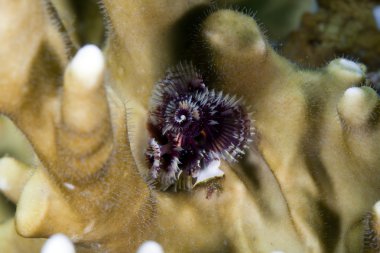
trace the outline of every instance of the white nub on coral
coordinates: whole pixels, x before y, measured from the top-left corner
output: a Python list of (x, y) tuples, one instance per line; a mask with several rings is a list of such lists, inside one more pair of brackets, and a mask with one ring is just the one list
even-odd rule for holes
[(68, 237), (67, 237), (63, 234), (55, 234), (48, 239), (43, 246), (41, 250), (41, 253), (75, 253), (75, 249), (73, 244)]
[(340, 111), (345, 120), (351, 123), (357, 124), (358, 123), (362, 122), (367, 117), (363, 117), (362, 110), (359, 108), (362, 108), (366, 102), (366, 97), (364, 92), (361, 88), (357, 87), (354, 87), (347, 89), (344, 94), (340, 105)]
[(337, 77), (342, 80), (342, 83), (345, 83), (349, 85), (355, 85), (359, 83), (364, 79), (365, 75), (365, 67), (359, 64), (347, 59), (343, 58), (339, 58), (330, 62), (328, 66), (328, 70), (331, 72)]
[(368, 122), (375, 107), (378, 102), (378, 97), (375, 91), (369, 87), (352, 87), (347, 89), (338, 105), (338, 110), (341, 116), (345, 122), (353, 126), (359, 127)]
[(373, 228), (378, 234), (380, 231), (380, 201), (377, 201), (373, 207), (372, 213), (373, 215), (373, 222), (374, 220)]
[(99, 48), (93, 45), (87, 45), (80, 49), (67, 68), (64, 79), (64, 92), (62, 104), (62, 115), (65, 124), (70, 129), (79, 132), (89, 132), (98, 128), (100, 132), (104, 129), (100, 125), (108, 121), (108, 104), (103, 86), (104, 82), (105, 61), (102, 53)]
[(63, 185), (69, 190), (74, 190), (75, 188), (76, 187), (72, 184), (67, 182), (64, 182)]
[(10, 187), (9, 183), (8, 183), (7, 179), (4, 178), (0, 178), (0, 189), (2, 192), (7, 191)]
[(376, 216), (376, 217), (380, 218), (380, 201), (376, 202), (373, 208), (374, 213)]
[(350, 60), (343, 58), (339, 59), (338, 60), (339, 64), (346, 69), (350, 71), (356, 72), (361, 75), (363, 75), (363, 72), (360, 66), (356, 63)]
[(102, 79), (102, 77), (105, 67), (105, 63), (103, 55), (101, 51), (97, 46), (93, 45), (87, 45), (79, 50), (71, 62), (69, 68), (77, 82), (85, 88), (90, 89), (97, 86), (102, 83), (98, 81)]
[(164, 251), (161, 245), (154, 241), (146, 241), (139, 247), (136, 253), (164, 253)]
[(345, 101), (347, 106), (355, 108), (355, 106), (360, 106), (361, 103), (365, 102), (365, 94), (363, 90), (359, 87), (352, 87), (348, 89), (347, 89), (344, 94)]

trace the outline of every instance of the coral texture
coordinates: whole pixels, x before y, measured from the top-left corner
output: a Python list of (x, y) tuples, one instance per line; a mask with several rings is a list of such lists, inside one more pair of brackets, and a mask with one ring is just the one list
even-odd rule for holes
[[(65, 234), (74, 241), (79, 252), (134, 252), (144, 240), (154, 240), (161, 244), (166, 252), (268, 252), (280, 250), (286, 252), (359, 252), (363, 249), (375, 252), (379, 217), (376, 206), (370, 215), (365, 216), (380, 197), (379, 114), (379, 101), (376, 92), (368, 87), (362, 87), (365, 77), (364, 66), (345, 59), (336, 59), (323, 68), (315, 70), (302, 69), (280, 56), (271, 48), (252, 17), (232, 10), (214, 10), (199, 25), (192, 27), (198, 34), (193, 53), (206, 56), (192, 59), (196, 65), (209, 67), (209, 81), (211, 87), (241, 97), (251, 106), (258, 136), (244, 160), (237, 164), (221, 163), (225, 177), (196, 187), (190, 192), (164, 192), (151, 189), (142, 178), (149, 172), (144, 153), (149, 139), (147, 127), (149, 103), (154, 84), (163, 76), (166, 69), (182, 60), (189, 42), (179, 30), (210, 5), (206, 0), (180, 1), (130, 1), (104, 0), (102, 5), (108, 21), (108, 38), (104, 54), (94, 46), (85, 46), (71, 59), (71, 37), (61, 31), (44, 0), (10, 0), (0, 2), (0, 59), (5, 59), (0, 70), (0, 111), (11, 119), (28, 138), (39, 160), (33, 170), (9, 158), (3, 158), (1, 179), (12, 184), (2, 192), (18, 204), (15, 218), (17, 231), (24, 237), (47, 237), (59, 232)], [(0, 237), (4, 238), (10, 233), (1, 232)], [(10, 248), (13, 241), (5, 240)]]
[(292, 60), (309, 67), (318, 67), (323, 65), (328, 61), (340, 55), (346, 55), (353, 59), (363, 62), (371, 70), (377, 70), (380, 66), (380, 61), (378, 56), (380, 53), (380, 33), (373, 12), (379, 1), (373, 0), (352, 0), (348, 1), (344, 0), (330, 1), (319, 1), (320, 7), (318, 12), (304, 14), (300, 28), (291, 34), (288, 38), (283, 49), (285, 56)]

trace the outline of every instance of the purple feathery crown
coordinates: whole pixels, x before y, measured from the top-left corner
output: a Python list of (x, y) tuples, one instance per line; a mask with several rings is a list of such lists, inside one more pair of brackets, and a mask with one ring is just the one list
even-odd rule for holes
[(249, 115), (243, 107), (240, 101), (235, 98), (213, 90), (208, 90), (201, 76), (192, 64), (180, 64), (167, 72), (164, 79), (155, 84), (151, 104), (150, 115), (148, 125), (151, 132), (151, 137), (146, 153), (147, 158), (151, 166), (150, 173), (150, 179), (159, 183), (163, 190), (176, 183), (179, 173), (192, 178), (196, 178), (201, 170), (205, 168), (214, 160), (225, 159), (234, 161), (243, 154), (252, 137), (251, 122)]

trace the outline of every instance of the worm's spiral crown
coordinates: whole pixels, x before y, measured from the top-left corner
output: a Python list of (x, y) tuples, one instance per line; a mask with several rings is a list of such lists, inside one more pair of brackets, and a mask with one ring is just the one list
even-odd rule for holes
[(149, 124), (153, 134), (146, 155), (151, 164), (151, 177), (158, 180), (164, 190), (177, 181), (178, 173), (181, 171), (195, 179), (199, 172), (213, 160), (222, 158), (234, 161), (243, 154), (246, 147), (252, 136), (251, 127), (251, 119), (239, 100), (223, 93), (208, 89), (204, 83), (202, 77), (191, 64), (181, 64), (167, 72), (166, 77), (155, 85), (151, 105)]

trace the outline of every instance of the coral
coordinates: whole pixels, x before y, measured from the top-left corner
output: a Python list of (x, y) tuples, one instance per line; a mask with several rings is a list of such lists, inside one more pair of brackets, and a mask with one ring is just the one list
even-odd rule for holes
[(27, 252), (39, 252), (41, 246), (44, 241), (43, 239), (31, 239), (22, 237), (16, 233), (15, 227), (14, 210), (14, 205), (18, 200), (23, 187), (32, 174), (32, 171), (26, 166), (12, 158), (7, 157), (3, 157), (0, 161), (0, 220), (0, 252), (14, 253)]
[[(104, 0), (102, 5), (108, 20), (108, 36), (104, 54), (94, 46), (85, 46), (70, 60), (70, 36), (61, 32), (45, 3), (39, 0), (23, 1), (2, 1), (0, 8), (0, 58), (5, 59), (0, 70), (0, 111), (9, 117), (26, 136), (38, 158), (38, 162), (32, 170), (18, 162), (4, 158), (1, 179), (11, 181), (18, 172), (20, 176), (5, 193), (17, 202), (16, 229), (24, 237), (48, 237), (56, 233), (64, 233), (75, 242), (79, 252), (135, 252), (139, 245), (146, 240), (156, 240), (166, 252), (268, 252), (280, 250), (286, 252), (357, 252), (371, 245), (372, 235), (378, 235), (377, 212), (362, 226), (367, 213), (380, 197), (379, 158), (379, 105), (377, 93), (365, 85), (365, 66), (345, 59), (335, 59), (324, 68), (313, 70), (302, 69), (280, 56), (271, 48), (252, 17), (232, 10), (214, 10), (197, 26), (191, 27), (199, 33), (193, 50), (194, 63), (204, 69), (211, 87), (243, 98), (252, 109), (258, 138), (241, 163), (220, 163), (225, 176), (196, 186), (191, 192), (165, 192), (149, 188), (143, 178), (149, 171), (144, 155), (149, 139), (147, 127), (149, 103), (154, 84), (163, 76), (166, 69), (180, 61), (193, 37), (180, 32), (180, 28), (189, 27), (209, 5), (209, 1), (126, 1)], [(20, 185), (27, 179), (20, 196)], [(27, 178), (25, 171), (33, 173)]]
[(318, 67), (323, 65), (328, 61), (338, 56), (346, 55), (365, 63), (370, 70), (374, 70), (380, 68), (380, 62), (378, 56), (380, 52), (380, 35), (373, 12), (379, 1), (371, 0), (339, 0), (337, 1), (319, 1), (320, 7), (319, 11), (315, 13), (308, 13), (304, 14), (300, 28), (294, 32), (290, 34), (283, 49), (284, 55), (292, 60), (309, 67)]

